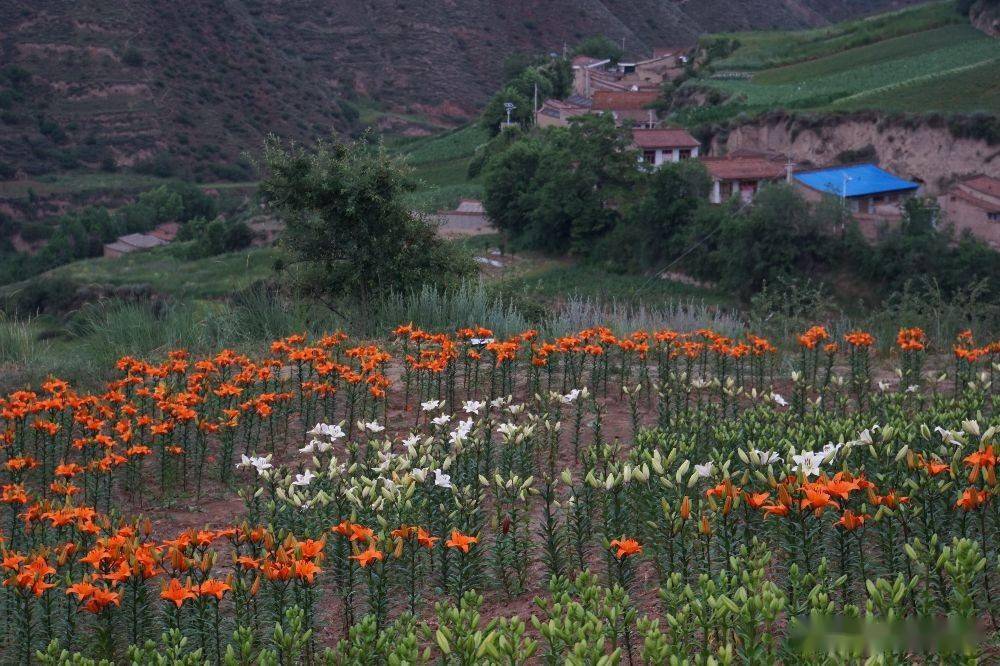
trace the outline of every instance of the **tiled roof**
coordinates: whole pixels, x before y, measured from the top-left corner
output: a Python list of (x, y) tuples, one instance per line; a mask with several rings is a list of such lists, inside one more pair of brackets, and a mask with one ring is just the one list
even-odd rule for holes
[(598, 110), (632, 110), (643, 109), (659, 98), (659, 93), (654, 91), (618, 92), (596, 91), (593, 97), (593, 109)]
[(754, 180), (777, 179), (783, 177), (785, 173), (785, 167), (782, 163), (764, 158), (756, 157), (707, 157), (701, 159), (712, 177), (719, 180)]
[(166, 244), (166, 241), (151, 235), (134, 233), (119, 237), (117, 240), (118, 243), (123, 243), (141, 249), (146, 249)]
[(1000, 179), (994, 178), (987, 176), (978, 176), (964, 181), (960, 184), (969, 189), (975, 190), (991, 197), (1000, 198)]
[(700, 142), (683, 129), (679, 128), (664, 128), (662, 129), (633, 129), (633, 140), (638, 147), (651, 149), (658, 148), (692, 148), (700, 146)]
[(994, 203), (976, 196), (960, 189), (955, 188), (947, 195), (954, 199), (957, 199), (990, 213), (1000, 213), (1000, 204)]

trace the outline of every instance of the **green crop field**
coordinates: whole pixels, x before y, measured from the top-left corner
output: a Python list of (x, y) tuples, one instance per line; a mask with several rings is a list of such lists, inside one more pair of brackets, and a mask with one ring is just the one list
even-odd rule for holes
[[(834, 106), (847, 109), (879, 107), (888, 111), (907, 111), (922, 107), (928, 110), (944, 112), (959, 112), (968, 110), (972, 105), (995, 113), (1000, 107), (1000, 77), (997, 72), (998, 62), (994, 60), (943, 76), (909, 82), (887, 90), (874, 91), (843, 100)], [(977, 102), (970, 106), (970, 98)]]
[(934, 2), (928, 4), (866, 18), (844, 22), (821, 28), (798, 31), (765, 31), (749, 33), (723, 33), (702, 38), (702, 45), (709, 45), (715, 42), (736, 40), (739, 45), (736, 50), (714, 63), (718, 69), (733, 70), (759, 70), (824, 57), (870, 44), (951, 24), (966, 23), (955, 10), (953, 2)]
[(481, 186), (479, 182), (468, 178), (469, 164), (479, 148), (489, 139), (488, 133), (475, 122), (443, 134), (397, 142), (393, 147), (394, 151), (404, 158), (413, 171), (413, 176), (418, 184), (418, 189), (410, 195), (410, 203), (416, 210), (433, 211), (451, 207), (462, 197), (481, 197)]
[[(831, 37), (823, 40), (815, 30), (788, 34), (787, 43), (798, 43), (803, 47), (795, 63), (756, 70), (757, 65), (768, 62), (783, 62), (793, 56), (773, 40), (773, 33), (740, 37), (741, 45), (731, 56), (713, 64), (716, 72), (747, 71), (750, 78), (742, 79), (700, 77), (684, 85), (716, 88), (726, 94), (729, 102), (713, 111), (715, 116), (723, 117), (778, 108), (819, 110), (868, 108), (900, 111), (997, 112), (997, 72), (1000, 67), (1000, 43), (965, 23), (926, 28), (943, 20), (941, 6), (953, 12), (952, 6), (935, 4), (870, 19), (876, 29), (857, 21), (830, 28)], [(858, 45), (845, 37), (864, 33), (865, 43)], [(835, 50), (846, 43), (850, 48)]]

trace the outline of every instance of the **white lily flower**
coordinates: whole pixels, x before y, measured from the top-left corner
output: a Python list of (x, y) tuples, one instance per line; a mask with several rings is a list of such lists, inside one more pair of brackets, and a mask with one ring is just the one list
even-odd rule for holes
[(517, 433), (518, 427), (516, 424), (509, 422), (501, 424), (496, 431), (505, 437), (508, 438)]
[(443, 404), (441, 400), (434, 399), (421, 403), (421, 407), (422, 411), (428, 412), (433, 411)]
[(449, 489), (452, 488), (452, 484), (450, 475), (443, 473), (441, 469), (439, 468), (434, 470), (435, 478), (434, 482), (435, 486)]
[(820, 472), (820, 466), (826, 457), (826, 454), (822, 452), (817, 453), (813, 452), (802, 452), (804, 453), (792, 456), (792, 460), (796, 463), (796, 471), (800, 471), (807, 477), (818, 475)]
[(376, 421), (371, 421), (373, 422), (364, 423), (364, 428), (372, 433), (376, 433), (384, 431), (385, 427), (381, 425)]
[(490, 405), (494, 408), (500, 408), (511, 399), (510, 395), (505, 397), (499, 397), (494, 399), (490, 401)]
[(573, 389), (568, 393), (560, 397), (560, 401), (564, 404), (571, 404), (579, 397), (581, 393), (580, 389)]
[(345, 436), (345, 433), (340, 425), (338, 424), (333, 425), (321, 423), (317, 423), (316, 426), (307, 433), (314, 436), (324, 436), (329, 438), (334, 441)]
[(714, 470), (714, 463), (710, 461), (704, 464), (695, 464), (694, 467), (695, 472), (698, 478), (702, 478), (711, 476)]
[(450, 422), (452, 417), (448, 414), (441, 414), (430, 421), (435, 425), (440, 426), (445, 425)]
[(307, 469), (304, 473), (300, 474), (296, 474), (293, 483), (293, 485), (302, 487), (307, 486), (311, 483), (315, 476), (311, 469)]
[(471, 400), (463, 402), (463, 409), (466, 413), (471, 414), (478, 415), (480, 410), (485, 406), (484, 402)]
[(242, 467), (253, 467), (259, 475), (267, 471), (273, 469), (273, 466), (271, 462), (271, 455), (263, 456), (248, 456), (244, 454), (241, 457), (241, 463), (237, 466)]
[(478, 346), (482, 346), (493, 342), (495, 338), (471, 338), (469, 341), (471, 345)]
[(408, 449), (414, 448), (420, 441), (420, 436), (415, 433), (410, 433), (401, 443)]
[(759, 460), (762, 465), (767, 465), (779, 462), (783, 459), (774, 451), (763, 451), (754, 449), (754, 451)]
[(771, 398), (776, 404), (782, 407), (786, 407), (789, 403), (785, 400), (783, 396), (777, 393), (772, 393)]

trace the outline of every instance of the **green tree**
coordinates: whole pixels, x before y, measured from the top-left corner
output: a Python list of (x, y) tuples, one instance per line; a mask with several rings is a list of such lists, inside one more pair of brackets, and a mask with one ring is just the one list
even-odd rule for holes
[(408, 290), (429, 282), (445, 282), (466, 276), (472, 269), (472, 263), (451, 244), (445, 243), (427, 221), (414, 216), (401, 197), (411, 185), (402, 165), (390, 157), (381, 144), (372, 145), (367, 136), (353, 142), (319, 141), (312, 150), (295, 144), (286, 145), (273, 135), (266, 141), (263, 154), (260, 193), (265, 202), (287, 222), (282, 242), (298, 275), (300, 287), (332, 308), (331, 298), (346, 296), (358, 306), (358, 323), (367, 327), (375, 298), (395, 290)]
[(687, 229), (691, 226), (697, 211), (707, 206), (711, 180), (703, 164), (695, 160), (686, 160), (663, 165), (648, 177), (644, 194), (626, 216), (623, 223), (634, 227), (641, 242), (639, 259), (646, 268), (660, 265), (665, 259), (678, 256), (688, 239)]
[(764, 187), (757, 194), (749, 211), (731, 216), (722, 230), (719, 250), (724, 257), (723, 284), (746, 298), (759, 290), (763, 284), (777, 282), (781, 277), (813, 272), (834, 249), (833, 239), (821, 233), (814, 220), (808, 203), (788, 185), (782, 183)]
[(596, 241), (613, 229), (619, 217), (620, 202), (638, 178), (636, 152), (630, 148), (630, 137), (607, 116), (584, 116), (573, 119), (569, 127), (548, 129), (514, 143), (490, 159), (484, 171), (485, 205), (492, 219), (519, 245), (554, 254), (569, 252), (580, 255), (590, 255)]
[(510, 116), (511, 122), (527, 128), (533, 121), (533, 102), (529, 96), (523, 94), (513, 86), (507, 86), (492, 97), (483, 110), (480, 121), (484, 129), (490, 132), (492, 136), (499, 134), (502, 125), (507, 119), (505, 104), (510, 103), (515, 106)]
[(608, 59), (615, 63), (625, 55), (619, 43), (614, 41), (603, 35), (599, 35), (586, 38), (577, 45), (573, 50), (573, 55), (584, 55), (600, 59)]

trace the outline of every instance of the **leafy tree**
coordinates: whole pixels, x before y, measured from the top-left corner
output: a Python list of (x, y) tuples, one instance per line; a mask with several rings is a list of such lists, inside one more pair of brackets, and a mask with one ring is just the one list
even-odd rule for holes
[(663, 165), (648, 177), (644, 195), (630, 211), (623, 223), (634, 227), (641, 242), (640, 263), (647, 268), (661, 264), (665, 258), (675, 256), (681, 252), (688, 235), (686, 231), (691, 225), (697, 211), (706, 206), (711, 184), (710, 178), (703, 164), (694, 160), (686, 160)]
[(755, 197), (754, 204), (747, 213), (733, 215), (721, 231), (720, 252), (725, 256), (722, 283), (746, 298), (758, 291), (764, 283), (774, 283), (784, 276), (812, 272), (823, 260), (830, 247), (830, 239), (822, 235), (814, 222), (808, 203), (787, 184), (777, 184), (762, 188)]
[(484, 206), (496, 227), (514, 238), (519, 237), (527, 226), (531, 212), (531, 202), (528, 198), (528, 194), (535, 186), (535, 179), (543, 154), (543, 143), (533, 138), (518, 140), (487, 161), (484, 177)]
[(485, 205), (492, 219), (521, 246), (552, 253), (590, 254), (595, 241), (611, 230), (619, 218), (619, 202), (637, 179), (636, 155), (625, 132), (606, 116), (583, 116), (574, 119), (568, 128), (550, 128), (515, 143), (490, 159), (484, 171)]
[(370, 321), (374, 299), (393, 290), (410, 290), (424, 283), (449, 281), (469, 274), (473, 264), (452, 245), (443, 241), (427, 221), (414, 216), (401, 197), (411, 184), (402, 166), (388, 155), (381, 144), (372, 145), (367, 136), (350, 143), (319, 141), (312, 150), (293, 144), (287, 146), (273, 136), (266, 141), (262, 160), (263, 172), (259, 194), (287, 222), (282, 241), (299, 276), (300, 286), (332, 308), (330, 297), (347, 296), (358, 306), (361, 325)]
[(498, 134), (502, 124), (507, 118), (504, 104), (508, 102), (515, 104), (515, 108), (511, 115), (511, 121), (527, 126), (533, 123), (534, 94), (537, 85), (539, 103), (550, 97), (563, 98), (572, 91), (573, 73), (570, 61), (564, 58), (540, 60), (540, 64), (525, 67), (509, 78), (504, 86), (490, 101), (484, 109), (481, 119), (482, 125), (494, 135)]
[(510, 117), (511, 122), (526, 127), (532, 123), (533, 101), (512, 86), (508, 86), (493, 96), (483, 110), (480, 121), (483, 127), (494, 136), (500, 133), (502, 123), (506, 122), (507, 118), (505, 103), (511, 103), (515, 105)]
[(586, 38), (577, 45), (573, 50), (573, 55), (583, 55), (603, 60), (608, 59), (616, 63), (625, 55), (620, 44), (603, 35), (599, 35)]

